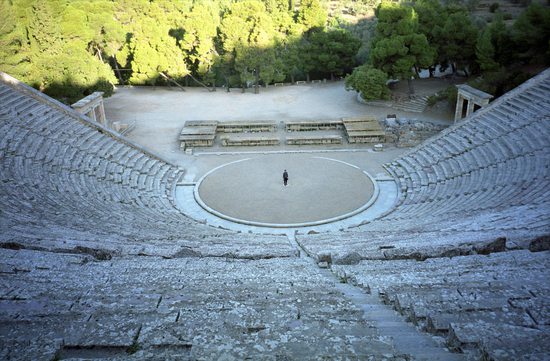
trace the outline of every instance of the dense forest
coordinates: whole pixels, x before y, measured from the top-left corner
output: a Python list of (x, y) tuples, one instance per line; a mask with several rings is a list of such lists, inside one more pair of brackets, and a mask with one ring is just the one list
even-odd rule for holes
[[(498, 97), (523, 82), (550, 63), (550, 8), (539, 4), (533, 4), (528, 7), (515, 19), (511, 20), (507, 13), (497, 11), (499, 3), (494, 3), (489, 21), (473, 17), (468, 7), (455, 1), (443, 3), (438, 0), (417, 0), (411, 3), (382, 2), (376, 9), (377, 24), (371, 42), (369, 61), (356, 69), (346, 80), (347, 87), (360, 91), (365, 99), (388, 98), (389, 92), (385, 85), (388, 78), (409, 81), (409, 92), (414, 93), (412, 79), (418, 77), (419, 69), (429, 69), (431, 74), (437, 65), (442, 69), (451, 68), (453, 74), (459, 73), (466, 77), (475, 75), (470, 82), (474, 86)], [(444, 95), (452, 98), (457, 93)], [(456, 91), (455, 87), (449, 89)]]
[(466, 74), (482, 74), (494, 92), (505, 91), (509, 84), (524, 79), (521, 69), (533, 64), (539, 66), (549, 62), (550, 14), (548, 7), (532, 4), (511, 24), (496, 10), (490, 22), (479, 23), (474, 20), (466, 7), (455, 1), (420, 0), (404, 3), (392, 2), (348, 1), (347, 11), (376, 7), (376, 18), (356, 17), (356, 21), (347, 21), (329, 6), (340, 2), (315, 0), (193, 0), (0, 0), (0, 69), (63, 101), (70, 102), (99, 89), (111, 95), (114, 84), (150, 85), (165, 84), (168, 78), (190, 85), (244, 87), (256, 84), (339, 77), (349, 74), (346, 84), (348, 88), (360, 91), (366, 99), (388, 96), (387, 79), (413, 79), (420, 69), (429, 69), (438, 64)]

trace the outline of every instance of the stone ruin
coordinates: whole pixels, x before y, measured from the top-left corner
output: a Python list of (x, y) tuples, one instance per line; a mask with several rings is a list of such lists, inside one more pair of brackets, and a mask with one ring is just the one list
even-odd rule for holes
[(136, 144), (0, 72), (0, 305), (0, 358), (6, 360), (125, 359), (252, 359), (471, 360), (546, 360), (550, 358), (550, 288), (549, 214), (550, 204), (550, 70), (546, 71), (455, 125), (446, 129), (384, 166), (397, 185), (399, 199), (385, 215), (355, 228), (330, 233), (304, 234), (298, 230), (287, 236), (237, 233), (207, 226), (184, 216), (174, 206), (174, 190), (186, 172)]
[(79, 113), (86, 116), (92, 120), (109, 128), (114, 130), (119, 133), (124, 133), (128, 128), (128, 124), (116, 121), (117, 122), (112, 122), (106, 118), (105, 114), (103, 98), (103, 92), (95, 92), (81, 99), (77, 102), (71, 105), (72, 108)]
[(471, 115), (475, 111), (488, 105), (490, 100), (493, 96), (480, 90), (474, 88), (466, 84), (462, 84), (456, 86), (458, 90), (454, 121), (456, 122), (462, 119)]
[(394, 114), (390, 114), (381, 122), (386, 134), (386, 142), (395, 144), (396, 146), (401, 148), (417, 146), (429, 138), (436, 135), (448, 126), (433, 123), (428, 121), (420, 121), (415, 119), (399, 118)]

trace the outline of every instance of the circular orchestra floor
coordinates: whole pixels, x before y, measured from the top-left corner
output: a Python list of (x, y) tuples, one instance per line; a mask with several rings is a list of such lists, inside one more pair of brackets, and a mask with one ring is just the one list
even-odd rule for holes
[[(373, 179), (365, 172), (353, 165), (341, 161), (319, 156), (296, 154), (271, 154), (269, 155), (254, 155), (242, 160), (225, 164), (210, 171), (199, 180), (195, 188), (195, 197), (198, 203), (209, 212), (226, 219), (246, 224), (272, 226), (296, 226), (326, 223), (345, 218), (364, 210), (373, 196), (375, 187)], [(283, 185), (283, 172), (286, 168), (289, 176), (288, 186)]]

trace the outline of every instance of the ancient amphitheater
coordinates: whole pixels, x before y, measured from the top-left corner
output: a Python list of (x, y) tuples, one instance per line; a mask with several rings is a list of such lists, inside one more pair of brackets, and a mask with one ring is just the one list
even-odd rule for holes
[(334, 360), (550, 360), (550, 169), (550, 70), (545, 71), (486, 107), (385, 165), (397, 188), (391, 208), (371, 221), (339, 232), (268, 235), (237, 232), (211, 227), (186, 216), (176, 206), (176, 189), (185, 177), (186, 171), (0, 72), (0, 359), (8, 360), (114, 359), (181, 360)]

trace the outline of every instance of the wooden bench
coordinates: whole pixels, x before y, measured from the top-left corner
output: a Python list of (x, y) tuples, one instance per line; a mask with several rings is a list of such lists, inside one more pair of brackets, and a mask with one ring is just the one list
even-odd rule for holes
[(185, 122), (185, 127), (189, 127), (206, 126), (212, 126), (217, 127), (217, 126), (219, 122), (214, 120), (190, 120)]
[(190, 135), (180, 136), (179, 141), (180, 139), (180, 148), (184, 150), (190, 147), (207, 147), (212, 146), (215, 138), (215, 134), (210, 135)]
[(361, 123), (357, 122), (355, 123), (345, 123), (345, 129), (347, 133), (359, 131), (381, 131), (382, 129), (378, 123), (379, 122), (375, 122)]
[(223, 136), (221, 139), (222, 146), (262, 146), (279, 145), (280, 141), (278, 137), (274, 136), (264, 136), (242, 135), (229, 135), (227, 136)]
[(324, 144), (342, 144), (342, 137), (337, 135), (321, 135), (317, 136), (290, 136), (286, 138), (286, 143), (289, 145), (306, 145), (319, 144), (317, 145)]
[(385, 133), (376, 119), (371, 117), (357, 117), (355, 118), (342, 118), (342, 120), (349, 143), (381, 143), (385, 142)]
[(365, 123), (376, 122), (377, 124), (377, 119), (371, 116), (364, 116), (362, 117), (345, 117), (341, 119), (341, 120), (343, 124), (358, 123)]
[(185, 125), (179, 135), (180, 144), (180, 148), (183, 150), (190, 147), (205, 147), (212, 146), (215, 138), (216, 126), (209, 125), (207, 126), (187, 126), (187, 121)]
[(227, 133), (248, 132), (272, 132), (276, 131), (277, 127), (277, 122), (272, 120), (256, 120), (254, 121), (238, 121), (222, 122), (218, 123), (217, 130), (219, 132)]
[(367, 130), (365, 131), (353, 131), (347, 133), (348, 137), (348, 143), (376, 143), (385, 142), (385, 131), (376, 131), (372, 130), (372, 131)]
[(302, 120), (300, 121), (290, 121), (286, 122), (285, 127), (287, 131), (312, 131), (321, 130), (342, 129), (342, 120)]

